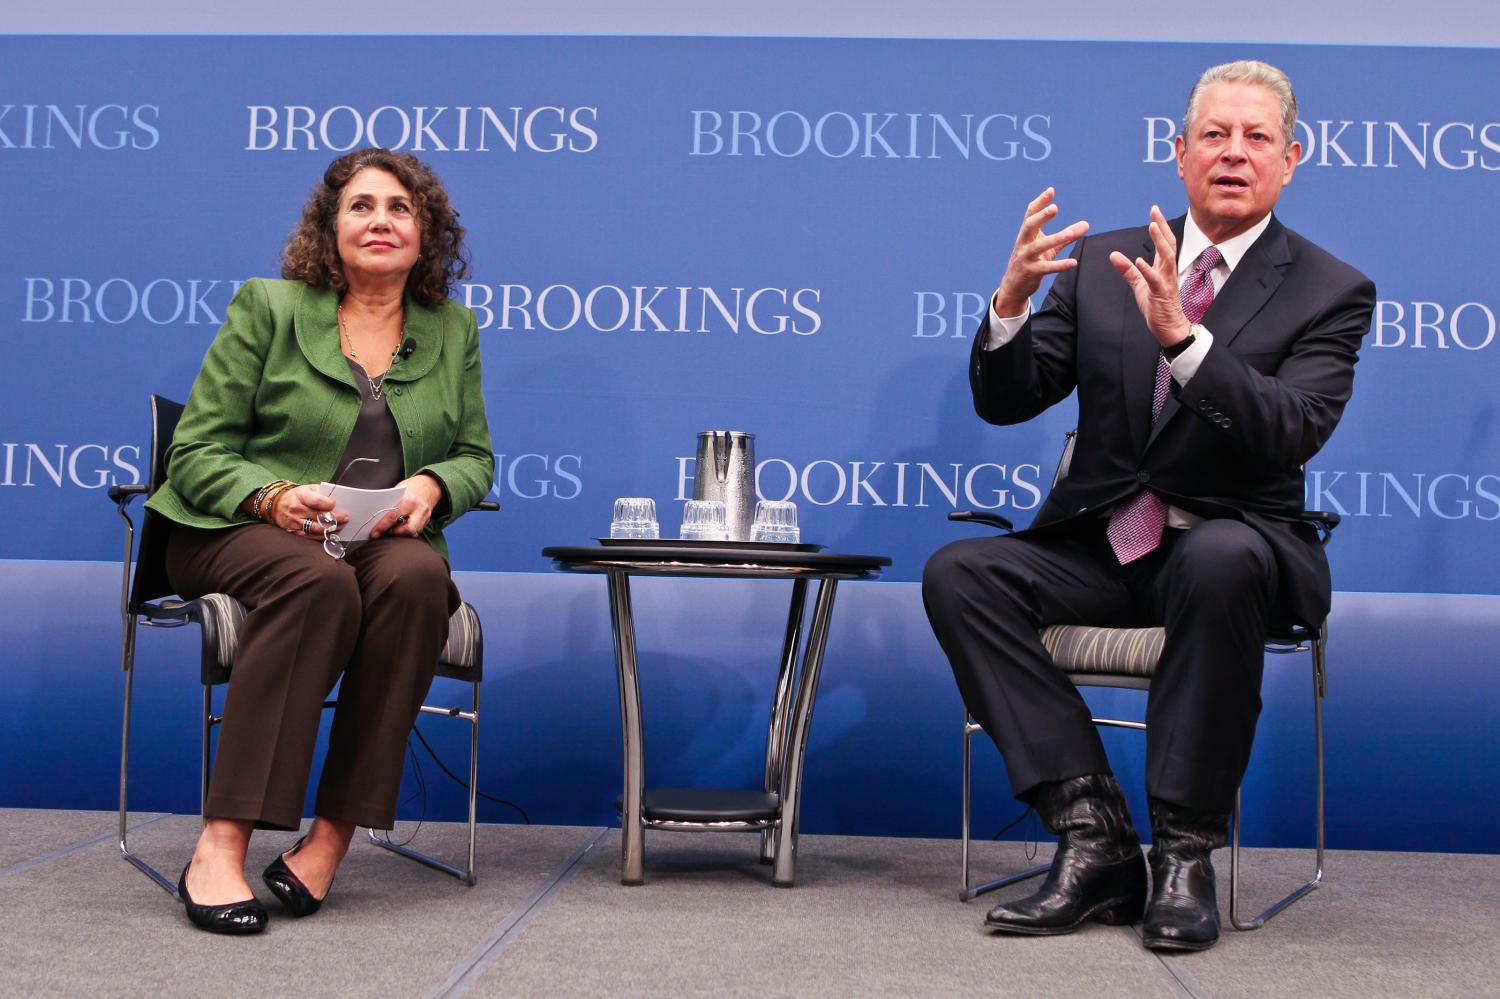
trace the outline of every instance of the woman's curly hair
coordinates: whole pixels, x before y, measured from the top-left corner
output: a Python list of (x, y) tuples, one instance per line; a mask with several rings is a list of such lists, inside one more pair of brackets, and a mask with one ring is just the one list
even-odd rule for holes
[(464, 231), (441, 183), (427, 165), (410, 154), (379, 148), (368, 148), (347, 153), (332, 161), (305, 204), (300, 222), (290, 236), (282, 255), (282, 277), (342, 293), (349, 288), (337, 246), (336, 228), (341, 194), (348, 181), (362, 169), (373, 168), (389, 172), (411, 193), (420, 230), (420, 255), (407, 278), (406, 292), (424, 306), (436, 306), (447, 298), (454, 283), (469, 274)]

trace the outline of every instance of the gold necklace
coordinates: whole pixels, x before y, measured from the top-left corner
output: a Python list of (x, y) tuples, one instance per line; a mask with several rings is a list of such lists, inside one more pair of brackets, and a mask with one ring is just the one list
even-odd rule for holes
[[(370, 375), (361, 362), (348, 331), (340, 302), (337, 308), (338, 323), (342, 334), (348, 346), (351, 359), (356, 362), (368, 383), (372, 399), (378, 401), (382, 398), (384, 380), (389, 371), (389, 367), (378, 377)], [(401, 336), (398, 336), (396, 348), (392, 350), (391, 361), (393, 365), (400, 348)], [(404, 334), (404, 309), (401, 332)]]

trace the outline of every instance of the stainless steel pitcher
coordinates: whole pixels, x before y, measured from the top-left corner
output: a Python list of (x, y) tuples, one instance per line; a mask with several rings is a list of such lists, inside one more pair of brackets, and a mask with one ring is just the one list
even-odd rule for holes
[(699, 433), (693, 495), (697, 500), (716, 500), (725, 503), (728, 540), (733, 541), (749, 541), (756, 496), (755, 479), (754, 434), (736, 431), (707, 431)]

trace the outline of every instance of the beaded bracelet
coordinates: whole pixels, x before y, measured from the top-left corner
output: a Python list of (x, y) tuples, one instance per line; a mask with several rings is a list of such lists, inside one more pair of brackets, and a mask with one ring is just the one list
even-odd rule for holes
[(265, 519), (263, 515), (263, 509), (266, 500), (273, 490), (287, 483), (285, 479), (276, 479), (262, 486), (256, 493), (252, 501), (252, 513), (256, 518)]
[(269, 498), (266, 512), (268, 520), (274, 524), (275, 522), (275, 504), (281, 499), (284, 494), (297, 487), (297, 483), (288, 481), (275, 493)]
[(274, 515), (275, 504), (285, 492), (295, 487), (297, 483), (281, 480), (276, 484), (274, 489), (268, 493), (262, 513), (262, 518), (268, 523), (275, 524)]
[(259, 519), (261, 506), (265, 496), (270, 486), (270, 482), (258, 489), (252, 499), (252, 515)]
[(252, 501), (252, 515), (259, 519), (261, 508), (266, 495), (272, 486), (278, 480), (274, 480), (262, 486), (254, 495)]

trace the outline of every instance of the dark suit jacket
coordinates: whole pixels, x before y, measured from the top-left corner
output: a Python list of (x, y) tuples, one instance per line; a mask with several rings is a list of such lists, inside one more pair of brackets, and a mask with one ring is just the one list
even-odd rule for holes
[[(989, 423), (1012, 424), (1026, 421), (1078, 389), (1078, 433), (1070, 470), (1039, 509), (1031, 531), (1097, 516), (1144, 484), (1172, 504), (1201, 516), (1240, 518), (1268, 539), (1279, 565), (1278, 608), (1302, 623), (1316, 625), (1326, 616), (1332, 594), (1327, 561), (1312, 529), (1296, 520), (1304, 505), (1303, 465), (1328, 441), (1350, 396), (1358, 348), (1370, 327), (1376, 292), (1371, 280), (1273, 219), (1243, 257), (1202, 319), (1214, 342), (1186, 387), (1175, 384), (1160, 419), (1152, 426), (1151, 401), (1158, 346), (1125, 283), (1108, 260), (1111, 250), (1151, 259), (1154, 251), (1145, 227), (1089, 236), (1073, 249), (1079, 266), (1057, 276), (1043, 306), (1012, 341), (994, 352), (982, 349), (989, 332), (987, 315), (978, 333), (971, 358), (971, 384), (976, 411)], [(1171, 222), (1180, 242), (1184, 219)]]

